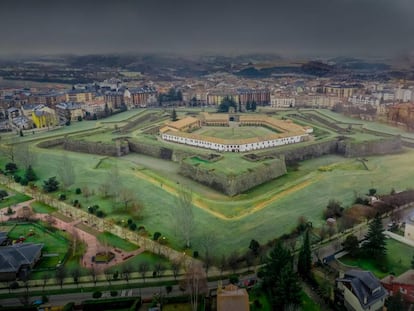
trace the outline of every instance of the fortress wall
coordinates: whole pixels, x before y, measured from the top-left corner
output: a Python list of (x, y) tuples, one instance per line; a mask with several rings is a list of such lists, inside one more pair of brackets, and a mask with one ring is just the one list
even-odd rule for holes
[(355, 142), (344, 140), (338, 141), (338, 153), (343, 155), (346, 157), (359, 157), (364, 156), (377, 155), (394, 154), (402, 151), (402, 143), (400, 137), (393, 137), (391, 138), (386, 138), (379, 140), (373, 141)]
[(108, 156), (120, 156), (121, 152), (119, 144), (106, 144), (98, 142), (91, 142), (75, 140), (70, 140), (68, 139), (63, 142), (64, 149), (67, 150), (85, 153), (96, 154)]
[(261, 184), (276, 178), (287, 173), (286, 166), (284, 161), (280, 159), (274, 159), (273, 161), (264, 163), (255, 169), (236, 176), (234, 175), (225, 175), (224, 173), (206, 169), (196, 165), (192, 165), (184, 162), (181, 163), (180, 168), (180, 174), (181, 174), (216, 190), (231, 196), (239, 194)]

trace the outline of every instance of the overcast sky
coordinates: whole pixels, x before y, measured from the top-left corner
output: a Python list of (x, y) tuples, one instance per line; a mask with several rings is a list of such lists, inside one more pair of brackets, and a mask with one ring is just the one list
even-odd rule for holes
[(37, 53), (53, 54), (58, 53), (155, 52), (176, 53), (230, 53), (271, 52), (289, 55), (346, 55), (361, 56), (392, 55), (414, 51), (414, 0), (212, 0), (81, 0), (0, 0), (0, 53), (4, 55), (16, 53), (24, 54)]

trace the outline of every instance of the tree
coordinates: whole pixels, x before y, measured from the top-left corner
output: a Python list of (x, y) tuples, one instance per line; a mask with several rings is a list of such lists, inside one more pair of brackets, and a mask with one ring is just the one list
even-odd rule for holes
[(175, 110), (175, 109), (172, 110), (171, 119), (173, 121), (177, 121), (177, 114)]
[(43, 183), (43, 190), (46, 192), (52, 192), (58, 190), (59, 184), (59, 183), (56, 179), (56, 177), (51, 177), (47, 180), (44, 180)]
[(129, 189), (125, 188), (121, 188), (118, 194), (118, 198), (119, 202), (123, 203), (125, 211), (126, 210), (128, 209), (128, 204), (135, 200), (135, 195), (133, 191)]
[(36, 153), (34, 152), (30, 149), (28, 144), (17, 144), (15, 148), (15, 155), (16, 163), (20, 166), (26, 169), (30, 166), (34, 166), (34, 165), (36, 161)]
[(55, 272), (55, 277), (58, 284), (60, 285), (61, 289), (62, 289), (64, 281), (65, 277), (66, 279), (67, 272), (64, 266), (62, 265), (58, 267)]
[(222, 101), (218, 107), (217, 112), (222, 112), (226, 113), (229, 112), (230, 107), (233, 107), (236, 111), (237, 109), (237, 105), (235, 101), (231, 97), (227, 96), (222, 100)]
[(63, 186), (66, 190), (72, 185), (75, 183), (76, 176), (74, 171), (74, 167), (72, 162), (69, 157), (65, 154), (64, 155), (60, 165), (58, 169), (58, 174), (59, 178), (61, 181)]
[(129, 283), (130, 276), (132, 272), (132, 267), (128, 264), (127, 264), (122, 267), (122, 274), (127, 283)]
[(330, 200), (328, 203), (327, 208), (324, 212), (325, 219), (334, 217), (341, 217), (344, 209), (341, 205), (341, 202), (334, 200)]
[(45, 287), (50, 278), (51, 277), (49, 273), (43, 273), (42, 276), (42, 289), (44, 292), (45, 288)]
[(166, 268), (165, 267), (161, 262), (156, 262), (158, 263), (155, 263), (154, 267), (154, 271), (155, 271), (157, 276), (160, 277), (162, 276), (165, 271)]
[(400, 291), (396, 291), (396, 292), (393, 296), (389, 296), (386, 302), (387, 311), (397, 311), (406, 310), (404, 305), (403, 298)]
[(79, 278), (81, 275), (81, 271), (79, 267), (80, 266), (76, 266), (72, 269), (71, 274), (72, 278), (73, 277), (74, 282), (77, 286), (78, 288), (79, 282)]
[(358, 239), (355, 235), (351, 234), (352, 235), (348, 235), (342, 245), (343, 246), (345, 251), (346, 251), (353, 257), (355, 257), (357, 254), (359, 250), (359, 243)]
[(5, 166), (5, 170), (7, 174), (8, 173), (13, 174), (16, 170), (17, 172), (17, 166), (16, 164), (12, 162), (8, 162)]
[(138, 271), (141, 275), (142, 279), (143, 278), (145, 284), (145, 278), (146, 274), (149, 270), (149, 263), (144, 261), (144, 262), (139, 263), (138, 267)]
[(366, 241), (362, 246), (363, 249), (366, 255), (373, 258), (382, 257), (386, 256), (386, 245), (385, 236), (383, 233), (383, 227), (381, 218), (378, 212), (375, 217), (369, 225), (368, 231), (365, 237)]
[(174, 218), (176, 223), (176, 229), (181, 237), (184, 241), (187, 248), (191, 248), (191, 238), (195, 227), (194, 222), (193, 208), (192, 201), (192, 192), (187, 190), (182, 187), (178, 192), (178, 196), (176, 200), (176, 208), (173, 213)]
[(260, 243), (257, 241), (253, 239), (250, 241), (249, 248), (256, 257), (258, 256), (260, 249)]
[(185, 276), (180, 285), (180, 286), (188, 291), (190, 297), (191, 311), (197, 311), (198, 305), (198, 299), (201, 294), (207, 293), (208, 287), (207, 283), (207, 279), (203, 269), (199, 263), (193, 261), (191, 265), (187, 269)]
[(25, 173), (25, 178), (28, 182), (32, 181), (36, 181), (37, 179), (37, 177), (31, 165), (29, 165), (26, 170)]
[(273, 310), (285, 310), (290, 305), (300, 305), (301, 301), (301, 289), (297, 275), (293, 271), (293, 257), (288, 249), (285, 248), (279, 240), (268, 255), (267, 262), (260, 273), (263, 275), (263, 288), (268, 296)]
[(0, 189), (0, 200), (3, 200), (6, 196), (7, 198), (8, 194), (6, 190), (2, 189)]
[(173, 272), (174, 278), (176, 280), (180, 270), (181, 266), (181, 262), (178, 260), (173, 260), (171, 264), (171, 268)]
[(311, 278), (312, 258), (310, 245), (309, 234), (309, 229), (305, 231), (303, 240), (303, 244), (299, 252), (298, 259), (298, 272), (302, 277), (306, 279), (310, 279)]
[(414, 269), (414, 254), (411, 261), (411, 269)]

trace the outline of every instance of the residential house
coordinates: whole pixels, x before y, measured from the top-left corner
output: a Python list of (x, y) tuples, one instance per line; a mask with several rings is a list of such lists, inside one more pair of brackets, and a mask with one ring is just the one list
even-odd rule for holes
[(391, 275), (389, 275), (381, 280), (382, 285), (389, 291), (390, 296), (394, 295), (398, 292), (400, 292), (404, 300), (411, 303), (414, 303), (414, 270), (408, 270), (399, 276), (398, 277)]
[(367, 311), (365, 310), (376, 311), (383, 310), (385, 300), (388, 295), (387, 292), (376, 277), (370, 271), (352, 270), (354, 269), (348, 271), (341, 277), (336, 279), (337, 286), (336, 297), (336, 301), (344, 306), (346, 310), (351, 311)]

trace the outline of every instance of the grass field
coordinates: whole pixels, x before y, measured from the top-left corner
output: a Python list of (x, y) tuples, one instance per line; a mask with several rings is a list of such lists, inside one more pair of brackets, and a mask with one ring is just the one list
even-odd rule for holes
[(203, 136), (207, 136), (224, 139), (243, 139), (263, 136), (275, 133), (267, 128), (261, 127), (237, 127), (233, 128), (225, 127), (212, 127), (204, 127), (194, 132), (194, 134), (202, 135)]
[[(368, 171), (358, 161), (334, 155), (325, 156), (320, 158), (301, 162), (296, 170), (290, 169), (287, 175), (250, 190), (246, 193), (231, 198), (178, 174), (180, 164), (131, 153), (127, 156), (119, 158), (107, 158), (102, 156), (65, 151), (61, 149), (41, 149), (30, 143), (38, 158), (34, 168), (40, 180), (36, 183), (41, 186), (44, 179), (54, 176), (60, 176), (58, 172), (66, 155), (72, 164), (76, 176), (74, 184), (67, 190), (67, 202), (78, 198), (84, 210), (89, 205), (96, 204), (112, 219), (117, 220), (129, 217), (126, 211), (121, 210), (117, 202), (101, 198), (99, 188), (103, 181), (111, 179), (112, 170), (116, 167), (120, 177), (118, 182), (121, 186), (132, 190), (144, 207), (141, 215), (134, 215), (138, 226), (143, 225), (150, 232), (158, 231), (165, 235), (174, 247), (180, 248), (182, 244), (176, 234), (176, 225), (174, 221), (176, 190), (182, 185), (192, 188), (195, 206), (194, 213), (196, 226), (193, 242), (193, 250), (201, 250), (202, 236), (212, 231), (217, 240), (212, 247), (218, 256), (231, 250), (246, 250), (251, 239), (255, 239), (262, 243), (288, 232), (294, 227), (299, 216), (305, 216), (317, 227), (323, 223), (322, 212), (330, 199), (340, 200), (344, 206), (349, 206), (355, 198), (355, 194), (366, 193), (369, 188), (376, 188), (379, 193), (388, 193), (393, 188), (400, 191), (414, 186), (412, 160), (414, 156), (414, 150), (408, 149), (400, 154), (367, 158)], [(224, 159), (214, 163), (216, 169), (240, 171), (248, 169), (251, 162), (245, 164), (237, 154), (224, 154)], [(81, 122), (62, 129), (62, 133), (71, 133), (88, 128), (95, 128), (97, 122)], [(117, 115), (106, 121), (120, 122), (134, 117), (136, 112)], [(95, 193), (90, 196), (76, 195), (74, 190), (86, 186)], [(151, 136), (137, 136), (137, 139), (159, 145), (163, 144)], [(194, 153), (193, 148), (173, 144), (176, 149)], [(337, 115), (323, 111), (327, 118), (333, 118)], [(197, 149), (197, 153), (208, 154), (212, 151)], [(8, 161), (4, 158), (0, 158), (0, 168)], [(290, 145), (281, 148), (291, 149), (297, 146)], [(49, 137), (56, 134), (60, 131), (49, 132)], [(52, 194), (57, 197), (63, 190)], [(46, 132), (41, 138), (48, 137)], [(376, 124), (367, 122), (367, 126)], [(361, 121), (350, 119), (355, 123)]]
[(35, 213), (46, 214), (52, 214), (52, 213), (57, 211), (57, 209), (55, 208), (40, 202), (34, 201), (31, 205)]
[(390, 274), (399, 275), (411, 268), (411, 261), (413, 257), (414, 253), (414, 248), (407, 245), (399, 242), (392, 239), (387, 239), (387, 249), (386, 264), (383, 269), (378, 268), (377, 259), (373, 258), (358, 258), (356, 259), (349, 256), (346, 256), (340, 259), (341, 262), (347, 265), (356, 266), (362, 269), (371, 271), (380, 279)]
[(118, 248), (125, 251), (133, 251), (139, 248), (137, 245), (130, 242), (112, 234), (108, 232), (104, 232), (97, 236), (97, 239), (102, 243), (112, 247)]
[(125, 265), (128, 265), (135, 268), (137, 271), (136, 267), (138, 267), (140, 263), (147, 263), (149, 264), (149, 268), (147, 274), (146, 272), (146, 277), (152, 277), (152, 273), (154, 269), (155, 264), (160, 263), (167, 269), (170, 269), (170, 262), (166, 259), (165, 258), (149, 252), (146, 251), (142, 253), (133, 257), (125, 262), (116, 265), (108, 269), (112, 272), (118, 271), (122, 271), (122, 267)]

